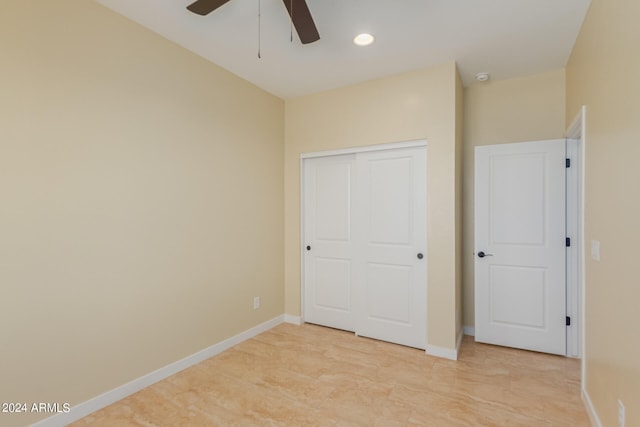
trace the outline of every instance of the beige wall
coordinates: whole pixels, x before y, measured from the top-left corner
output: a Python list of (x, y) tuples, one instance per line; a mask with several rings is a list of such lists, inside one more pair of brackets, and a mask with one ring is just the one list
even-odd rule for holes
[[(638, 22), (640, 3), (636, 0), (593, 0), (567, 67), (567, 121), (571, 120), (585, 104), (587, 109), (585, 144), (586, 156), (585, 198), (586, 284), (585, 300), (586, 308), (586, 389), (604, 426), (617, 426), (617, 400), (621, 399), (627, 406), (626, 426), (640, 426), (640, 343), (636, 321), (640, 298), (640, 281), (637, 270), (640, 236), (640, 193), (638, 189), (640, 174), (638, 163), (640, 156), (640, 56), (637, 51), (640, 44), (640, 29)], [(591, 240), (599, 240), (601, 244), (601, 262), (593, 261), (589, 255)]]
[(456, 103), (455, 166), (455, 239), (455, 299), (456, 303), (455, 324), (455, 330), (461, 335), (463, 326), (463, 308), (462, 304), (463, 286), (463, 270), (462, 266), (463, 242), (463, 197), (464, 171), (463, 155), (464, 143), (464, 88), (459, 74), (456, 80)]
[[(283, 210), (284, 102), (90, 1), (1, 0), (0, 5), (0, 357), (0, 402), (68, 402), (75, 405), (283, 313)], [(39, 417), (0, 414), (2, 426), (25, 425)], [(262, 296), (262, 307), (254, 312), (251, 298)]]
[(456, 191), (456, 90), (457, 72), (454, 62), (435, 67), (286, 101), (285, 186), (285, 295), (286, 313), (300, 315), (301, 282), (300, 277), (300, 153), (418, 139), (426, 139), (428, 143), (428, 187), (429, 197), (428, 220), (428, 339), (430, 345), (455, 348), (456, 305)]
[(474, 326), (474, 159), (474, 147), (486, 145), (560, 138), (565, 136), (565, 73), (563, 69), (550, 72), (521, 78), (476, 84), (465, 89), (464, 100), (464, 170), (463, 257), (463, 326)]

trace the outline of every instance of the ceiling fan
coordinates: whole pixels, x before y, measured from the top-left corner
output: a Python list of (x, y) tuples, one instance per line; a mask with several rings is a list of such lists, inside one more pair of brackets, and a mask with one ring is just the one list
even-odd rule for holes
[[(306, 0), (283, 0), (289, 14), (292, 22), (301, 40), (302, 44), (308, 44), (316, 41), (320, 39), (319, 34), (307, 5)], [(198, 0), (186, 7), (188, 10), (199, 15), (206, 15), (210, 13), (225, 4), (231, 0)]]

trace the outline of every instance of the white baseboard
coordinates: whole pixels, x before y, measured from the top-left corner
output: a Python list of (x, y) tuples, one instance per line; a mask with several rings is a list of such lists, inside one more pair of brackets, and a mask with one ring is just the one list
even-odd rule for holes
[(132, 381), (72, 407), (68, 413), (60, 413), (35, 423), (31, 427), (63, 427), (134, 393), (157, 382), (199, 363), (220, 353), (238, 344), (285, 322), (285, 314), (272, 319), (184, 358)]
[(592, 425), (592, 426), (597, 427), (602, 427), (602, 424), (597, 414), (587, 391), (583, 388), (581, 393), (584, 404)]
[(463, 329), (464, 335), (475, 336), (475, 327), (471, 326), (463, 326)]
[(452, 349), (436, 346), (431, 345), (427, 345), (425, 351), (429, 355), (443, 358), (451, 360), (457, 360), (458, 353), (456, 349)]
[(287, 323), (298, 325), (300, 325), (302, 324), (302, 320), (301, 316), (297, 316), (286, 314), (284, 316), (284, 322)]
[(452, 349), (436, 346), (431, 345), (427, 345), (425, 351), (429, 355), (448, 359), (453, 360), (458, 360), (458, 356), (464, 334), (462, 329), (459, 330), (456, 341), (456, 348)]

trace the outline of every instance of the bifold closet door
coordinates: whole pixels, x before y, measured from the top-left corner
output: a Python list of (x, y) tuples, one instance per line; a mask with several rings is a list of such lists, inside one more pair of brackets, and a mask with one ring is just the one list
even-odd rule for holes
[(426, 147), (365, 152), (349, 155), (312, 158), (304, 160), (304, 320), (308, 322), (352, 331), (360, 335), (424, 349), (426, 342), (427, 275), (426, 248)]

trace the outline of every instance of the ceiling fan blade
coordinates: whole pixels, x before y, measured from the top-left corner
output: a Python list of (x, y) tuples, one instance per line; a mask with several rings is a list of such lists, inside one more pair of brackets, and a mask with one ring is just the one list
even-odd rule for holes
[(206, 15), (228, 2), (230, 0), (198, 0), (186, 7), (188, 10), (199, 15)]
[(308, 44), (316, 41), (320, 39), (318, 31), (312, 17), (309, 9), (305, 0), (283, 0), (295, 28), (303, 45), (304, 44)]

